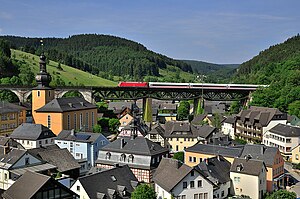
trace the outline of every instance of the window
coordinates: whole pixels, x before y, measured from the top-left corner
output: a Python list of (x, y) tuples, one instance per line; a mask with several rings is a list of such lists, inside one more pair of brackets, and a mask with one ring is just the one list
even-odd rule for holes
[(40, 91), (37, 91), (37, 97), (40, 97)]
[(125, 161), (126, 160), (126, 156), (123, 152), (123, 154), (121, 154), (120, 159), (120, 161)]
[(46, 138), (45, 143), (46, 144), (48, 144), (48, 140)]
[(68, 113), (67, 118), (67, 128), (69, 131), (70, 127), (70, 115)]
[(186, 189), (187, 187), (187, 182), (183, 182), (183, 189)]
[(39, 141), (39, 145), (42, 145), (42, 141)]
[(194, 199), (199, 199), (199, 194), (194, 194)]
[(133, 162), (134, 157), (131, 153), (131, 155), (129, 155), (128, 160), (128, 162)]
[(92, 126), (94, 126), (94, 112), (90, 113), (93, 115), (91, 116), (92, 118), (91, 117)]
[(7, 172), (6, 174), (5, 172), (4, 179), (5, 180), (9, 179), (8, 178)]
[(86, 116), (85, 122), (86, 128), (87, 129), (89, 129), (89, 115), (87, 111)]
[(80, 114), (80, 129), (84, 128), (83, 127), (83, 116), (81, 112)]
[(50, 98), (51, 95), (51, 91), (48, 91), (48, 95)]
[(189, 156), (189, 162), (192, 162), (192, 158), (193, 157)]
[(240, 182), (240, 177), (234, 177), (234, 182)]
[(181, 198), (182, 199), (186, 199), (186, 195), (182, 195)]
[(177, 152), (179, 148), (177, 144), (176, 146), (176, 150)]
[(204, 193), (204, 199), (208, 199), (208, 193)]
[(203, 199), (203, 193), (200, 193), (199, 195), (199, 199)]
[(196, 157), (193, 157), (193, 162), (196, 162)]
[(29, 157), (26, 157), (25, 160), (25, 165), (29, 165), (30, 163)]
[(198, 187), (202, 187), (202, 180), (198, 180)]
[(106, 159), (110, 159), (111, 155), (110, 151), (109, 153), (108, 151), (106, 154)]
[(194, 185), (194, 181), (190, 181), (190, 188), (194, 188), (195, 186)]
[(48, 128), (51, 128), (51, 116), (49, 115), (48, 114), (48, 118), (47, 122)]
[(202, 162), (202, 158), (199, 158), (200, 164)]
[(80, 186), (77, 186), (77, 191), (80, 191)]
[(223, 192), (222, 190), (221, 195), (223, 198), (225, 194), (224, 195), (224, 191)]
[(192, 170), (191, 172), (191, 176), (194, 176), (194, 171)]
[(77, 129), (77, 114), (75, 112), (74, 117), (74, 129)]
[(299, 160), (299, 156), (300, 155), (296, 154), (296, 160)]

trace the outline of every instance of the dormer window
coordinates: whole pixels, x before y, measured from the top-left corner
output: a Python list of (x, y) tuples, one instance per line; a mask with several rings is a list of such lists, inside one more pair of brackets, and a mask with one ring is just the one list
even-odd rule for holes
[(126, 156), (123, 152), (123, 154), (121, 154), (120, 159), (120, 161), (125, 161), (126, 160)]
[(110, 159), (111, 155), (110, 151), (109, 153), (108, 151), (106, 154), (106, 159)]
[(134, 157), (131, 153), (128, 158), (128, 162), (133, 162), (134, 158)]

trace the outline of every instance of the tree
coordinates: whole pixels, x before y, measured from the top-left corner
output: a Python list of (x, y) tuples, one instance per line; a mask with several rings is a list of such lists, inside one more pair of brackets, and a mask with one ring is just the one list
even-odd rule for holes
[(298, 101), (294, 101), (294, 102), (289, 104), (288, 107), (288, 112), (290, 115), (294, 115), (300, 118), (300, 100), (296, 100)]
[(190, 105), (188, 101), (181, 101), (179, 106), (177, 110), (177, 119), (179, 120), (183, 120), (188, 118), (190, 107)]
[(131, 195), (131, 199), (156, 199), (156, 194), (154, 189), (153, 188), (146, 184), (142, 184), (140, 185), (133, 191)]
[(146, 100), (145, 106), (144, 117), (144, 121), (147, 122), (152, 122), (152, 108), (151, 99), (150, 101), (148, 97)]
[(297, 196), (295, 192), (290, 192), (286, 190), (280, 190), (273, 192), (273, 193), (265, 198), (266, 199), (295, 199)]
[(101, 133), (102, 132), (102, 128), (101, 125), (97, 124), (93, 126), (93, 132), (96, 133)]
[(110, 132), (115, 133), (117, 132), (120, 125), (120, 121), (118, 119), (114, 118), (110, 118), (108, 122), (109, 130)]
[(221, 129), (221, 122), (220, 115), (217, 113), (215, 113), (214, 116), (214, 118), (212, 122), (212, 125), (218, 129)]
[(178, 152), (174, 154), (173, 159), (176, 159), (182, 162), (184, 162), (184, 152)]
[(204, 102), (202, 98), (200, 99), (199, 100), (197, 104), (197, 107), (195, 112), (195, 116), (200, 115), (204, 113), (203, 104)]
[(235, 114), (239, 113), (240, 109), (241, 106), (240, 101), (236, 101), (232, 102), (229, 109), (229, 113), (231, 114)]

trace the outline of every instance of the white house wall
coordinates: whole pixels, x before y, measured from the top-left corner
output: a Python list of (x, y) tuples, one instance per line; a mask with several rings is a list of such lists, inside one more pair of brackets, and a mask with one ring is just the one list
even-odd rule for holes
[[(82, 185), (78, 179), (73, 185), (71, 188), (71, 190), (80, 196), (80, 199), (90, 199), (88, 195)], [(80, 189), (78, 192), (77, 188), (79, 185)], [(96, 193), (95, 194), (96, 196)]]

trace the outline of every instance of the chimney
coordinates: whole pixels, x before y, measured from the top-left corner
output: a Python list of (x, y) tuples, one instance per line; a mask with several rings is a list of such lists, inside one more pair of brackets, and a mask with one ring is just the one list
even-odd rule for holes
[(75, 130), (73, 128), (71, 131), (71, 135), (74, 136), (75, 136)]
[(220, 155), (217, 155), (217, 160), (220, 161)]
[(72, 103), (68, 103), (69, 107), (72, 108), (73, 107)]
[(206, 164), (207, 166), (209, 162), (208, 158), (205, 158), (204, 160)]
[(80, 102), (81, 106), (84, 106), (84, 102)]

